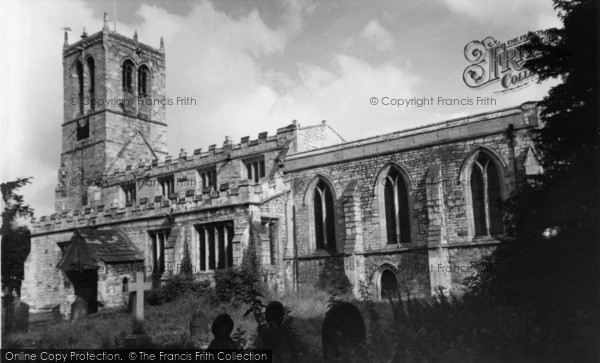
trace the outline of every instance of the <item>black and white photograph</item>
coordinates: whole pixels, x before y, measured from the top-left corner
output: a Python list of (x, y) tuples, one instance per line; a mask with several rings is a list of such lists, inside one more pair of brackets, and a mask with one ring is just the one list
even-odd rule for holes
[(599, 2), (595, 0), (181, 0), (4, 0), (0, 17), (0, 76), (1, 292), (0, 361), (59, 362), (479, 362), (600, 362), (600, 189)]

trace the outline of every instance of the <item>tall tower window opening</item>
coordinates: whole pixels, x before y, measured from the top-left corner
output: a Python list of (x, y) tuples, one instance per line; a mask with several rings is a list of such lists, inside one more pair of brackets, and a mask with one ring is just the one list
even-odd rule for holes
[(139, 97), (146, 97), (150, 96), (150, 72), (147, 66), (144, 65), (139, 68), (138, 73), (138, 93)]
[(90, 58), (87, 59), (87, 63), (89, 82), (89, 98), (88, 103), (90, 106), (90, 110), (95, 110), (96, 101), (95, 96), (95, 64), (94, 59), (90, 57)]
[(84, 71), (82, 63), (78, 61), (76, 65), (76, 70), (78, 81), (78, 89), (79, 95), (78, 93), (79, 103), (79, 113), (82, 114), (84, 113)]
[(133, 83), (134, 65), (132, 61), (128, 60), (126, 60), (123, 65), (123, 72), (122, 76), (123, 80), (123, 91), (127, 93), (133, 93)]

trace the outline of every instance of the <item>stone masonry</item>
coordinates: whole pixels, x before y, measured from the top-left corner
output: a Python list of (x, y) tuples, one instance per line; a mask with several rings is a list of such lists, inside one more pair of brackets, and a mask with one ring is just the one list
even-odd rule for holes
[[(226, 137), (224, 143), (188, 152), (182, 149), (178, 155), (167, 155), (165, 108), (165, 56), (163, 43), (158, 50), (109, 30), (106, 23), (101, 31), (71, 44), (65, 39), (63, 58), (65, 91), (62, 156), (59, 170), (55, 213), (32, 221), (32, 244), (25, 268), (22, 297), (35, 311), (58, 309), (68, 318), (70, 304), (81, 294), (73, 288), (67, 272), (57, 268), (77, 229), (118, 229), (124, 232), (143, 257), (144, 272), (158, 283), (179, 272), (185, 249), (189, 250), (195, 277), (211, 281), (215, 270), (239, 265), (249, 240), (251, 222), (260, 229), (264, 281), (270, 288), (284, 291), (347, 285), (356, 293), (361, 280), (379, 297), (392, 280), (404, 296), (429, 297), (440, 288), (460, 291), (465, 277), (473, 273), (468, 264), (490, 253), (503, 235), (475, 234), (474, 198), (478, 198), (469, 178), (481, 154), (495, 166), (499, 180), (499, 196), (504, 200), (517, 188), (529, 170), (536, 170), (536, 159), (527, 131), (538, 126), (538, 105), (532, 103), (346, 143), (327, 123), (303, 127), (295, 121), (271, 134), (260, 132), (257, 138), (244, 137), (237, 143)], [(134, 269), (98, 261), (97, 300), (104, 308), (127, 303), (127, 282), (133, 280)], [(403, 180), (407, 190), (406, 234), (410, 239), (396, 243), (388, 240), (389, 207), (384, 201), (386, 177), (393, 170)], [(329, 188), (332, 204), (322, 203), (328, 214), (320, 215), (315, 188)], [(118, 105), (107, 102), (81, 106), (70, 99), (131, 100), (136, 102)], [(325, 215), (330, 238), (327, 249), (318, 247), (322, 234), (318, 222)], [(142, 81), (142, 66), (149, 70), (150, 78)], [(130, 86), (126, 66), (133, 63)], [(140, 97), (157, 101), (139, 104)]]

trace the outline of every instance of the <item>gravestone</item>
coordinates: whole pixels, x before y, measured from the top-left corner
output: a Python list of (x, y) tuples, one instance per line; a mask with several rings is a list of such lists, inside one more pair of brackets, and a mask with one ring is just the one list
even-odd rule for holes
[(72, 303), (71, 308), (71, 320), (79, 320), (87, 316), (88, 312), (88, 304), (85, 300), (80, 297), (77, 297), (75, 301)]
[(332, 306), (325, 316), (322, 327), (322, 343), (324, 360), (328, 361), (342, 358), (344, 353), (350, 352), (366, 342), (366, 333), (364, 321), (361, 313), (353, 304), (346, 302), (341, 302)]
[(7, 332), (19, 332), (21, 331), (28, 332), (29, 310), (29, 305), (21, 301), (17, 294), (15, 293), (5, 296), (3, 303), (4, 316), (3, 317), (3, 329)]
[(2, 332), (9, 331), (11, 326), (7, 322), (10, 317), (11, 322), (13, 314), (14, 316), (12, 302), (13, 304), (14, 298), (11, 289), (5, 288), (2, 294)]
[(131, 305), (134, 307), (132, 313), (132, 334), (126, 337), (124, 342), (125, 348), (142, 348), (147, 346), (152, 342), (149, 336), (145, 334), (144, 329), (144, 292), (147, 288), (144, 279), (144, 272), (136, 272), (136, 278), (135, 283), (130, 283), (131, 288), (136, 292), (135, 297), (135, 303)]
[(280, 327), (285, 317), (285, 307), (281, 302), (277, 301), (271, 301), (267, 306), (265, 312), (265, 318), (268, 323), (278, 327), (279, 325)]
[(16, 306), (14, 308), (15, 313), (13, 323), (13, 327), (14, 331), (28, 332), (29, 310), (29, 305), (23, 302), (17, 301), (12, 303)]
[(192, 317), (189, 324), (190, 332), (190, 336), (199, 336), (208, 334), (210, 330), (211, 324), (210, 320), (203, 312), (197, 311)]
[(214, 337), (207, 349), (239, 349), (239, 347), (233, 340), (230, 335), (234, 327), (234, 323), (230, 315), (226, 313), (222, 313), (217, 316), (214, 321), (211, 328)]
[(297, 361), (303, 350), (303, 344), (291, 326), (289, 320), (284, 324), (286, 312), (284, 305), (278, 301), (272, 301), (266, 306), (265, 315), (266, 324), (258, 326), (258, 333), (253, 346), (256, 349), (270, 349), (272, 352), (273, 361), (280, 361), (284, 362), (293, 361)]

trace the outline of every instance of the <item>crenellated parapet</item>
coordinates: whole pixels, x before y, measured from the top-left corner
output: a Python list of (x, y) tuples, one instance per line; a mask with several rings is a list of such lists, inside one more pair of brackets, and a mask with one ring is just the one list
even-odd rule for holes
[(153, 199), (141, 198), (135, 204), (127, 205), (123, 207), (95, 204), (80, 210), (65, 211), (31, 220), (32, 235), (36, 235), (50, 232), (130, 222), (140, 219), (157, 218), (191, 212), (195, 212), (210, 209), (241, 205), (260, 205), (291, 190), (290, 176), (279, 173), (272, 179), (256, 184), (245, 181), (223, 185), (217, 191), (201, 191), (191, 190), (165, 198), (158, 196)]

